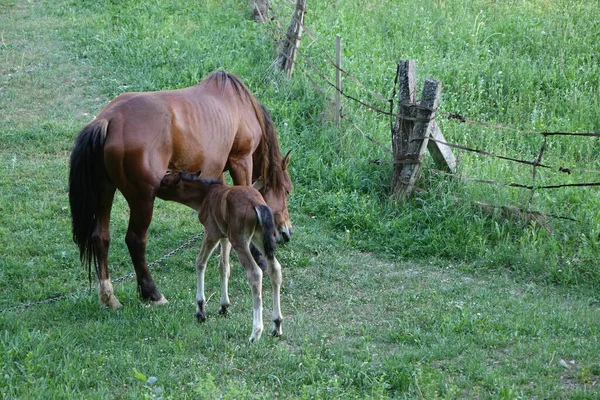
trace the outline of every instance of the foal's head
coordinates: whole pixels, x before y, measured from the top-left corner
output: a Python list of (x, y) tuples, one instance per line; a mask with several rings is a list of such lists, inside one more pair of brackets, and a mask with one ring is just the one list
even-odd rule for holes
[(176, 172), (167, 172), (161, 181), (158, 196), (167, 200), (173, 200), (189, 206), (198, 210), (201, 204), (212, 185), (219, 185), (223, 183), (221, 180), (200, 178), (198, 174), (193, 174), (181, 171)]

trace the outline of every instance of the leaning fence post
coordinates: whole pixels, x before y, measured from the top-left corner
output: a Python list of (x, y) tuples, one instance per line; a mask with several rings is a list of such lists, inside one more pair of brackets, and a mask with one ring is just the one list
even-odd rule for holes
[(297, 0), (296, 7), (281, 50), (280, 55), (280, 68), (284, 70), (288, 79), (291, 78), (303, 30), (304, 18), (306, 11), (306, 0)]
[(412, 192), (415, 183), (421, 171), (423, 157), (427, 149), (429, 138), (431, 134), (430, 130), (433, 126), (432, 122), (435, 115), (438, 104), (441, 91), (441, 82), (436, 80), (426, 79), (423, 89), (421, 103), (415, 108), (417, 109), (414, 127), (409, 138), (405, 160), (403, 160), (402, 169), (400, 173), (400, 183), (399, 190), (394, 194), (401, 200), (407, 197)]
[(400, 190), (401, 182), (401, 172), (408, 148), (408, 140), (414, 126), (415, 109), (414, 105), (415, 101), (416, 79), (416, 69), (414, 60), (402, 60), (398, 65), (398, 70), (397, 72), (399, 84), (397, 117), (392, 132), (392, 147), (394, 158), (394, 175), (392, 187), (392, 193), (396, 193)]

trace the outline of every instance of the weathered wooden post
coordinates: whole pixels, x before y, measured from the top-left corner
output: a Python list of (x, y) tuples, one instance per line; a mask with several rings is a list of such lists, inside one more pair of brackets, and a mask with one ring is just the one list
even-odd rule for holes
[(334, 122), (339, 124), (341, 120), (341, 103), (342, 81), (341, 73), (342, 67), (342, 38), (338, 33), (336, 36), (336, 84), (335, 99)]
[(396, 121), (392, 131), (392, 149), (394, 157), (394, 175), (392, 187), (392, 193), (395, 194), (399, 192), (402, 185), (401, 178), (401, 173), (408, 148), (408, 140), (414, 126), (415, 108), (414, 109), (416, 83), (415, 64), (415, 60), (401, 60), (398, 66), (398, 78), (399, 82), (398, 103), (398, 108)]
[(399, 178), (401, 185), (396, 195), (400, 199), (404, 199), (412, 192), (415, 183), (421, 172), (423, 158), (426, 151), (431, 133), (432, 122), (435, 115), (438, 104), (441, 91), (441, 82), (430, 79), (426, 79), (423, 89), (421, 102), (416, 108), (416, 116), (413, 129), (408, 141), (408, 145), (404, 163)]
[(269, 0), (250, 0), (251, 5), (253, 10), (252, 14), (252, 18), (257, 22), (265, 22), (269, 20), (267, 13), (270, 7)]
[(415, 99), (416, 85), (415, 61), (411, 60), (402, 60), (398, 66), (398, 81), (399, 85), (397, 118), (392, 130), (392, 146), (394, 158), (394, 174), (392, 186), (392, 194), (401, 200), (407, 197), (412, 191), (420, 172), (425, 151), (429, 150), (436, 165), (440, 169), (450, 172), (456, 172), (456, 160), (450, 147), (445, 145), (446, 141), (439, 127), (434, 119), (441, 91), (441, 83), (435, 80), (427, 79), (423, 89), (421, 103), (417, 104)]
[(288, 79), (292, 76), (294, 65), (303, 31), (304, 18), (306, 11), (305, 4), (306, 6), (306, 0), (297, 0), (296, 7), (289, 27), (287, 32), (287, 36), (283, 44), (280, 55), (280, 68), (284, 70)]

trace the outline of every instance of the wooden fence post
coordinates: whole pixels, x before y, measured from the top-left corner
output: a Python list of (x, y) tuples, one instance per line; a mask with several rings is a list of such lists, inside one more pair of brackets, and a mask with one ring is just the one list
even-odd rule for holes
[(427, 148), (431, 131), (432, 123), (439, 101), (441, 90), (441, 82), (430, 79), (426, 79), (423, 89), (421, 102), (416, 108), (417, 111), (413, 129), (409, 138), (407, 150), (404, 162), (400, 174), (400, 184), (399, 189), (395, 194), (400, 200), (404, 199), (412, 192), (415, 183), (421, 171), (423, 157)]
[(336, 82), (335, 101), (334, 120), (336, 124), (339, 124), (341, 120), (341, 103), (342, 81), (341, 73), (342, 65), (342, 54), (341, 56), (342, 41), (341, 37), (338, 33), (336, 36)]
[(434, 119), (441, 91), (441, 82), (427, 79), (423, 88), (421, 104), (417, 104), (415, 98), (415, 83), (416, 69), (414, 60), (402, 60), (398, 66), (398, 81), (399, 85), (397, 117), (392, 130), (392, 145), (394, 160), (394, 173), (392, 185), (392, 195), (402, 200), (410, 194), (421, 171), (421, 166), (425, 151), (428, 149), (437, 167), (448, 172), (456, 172), (456, 160), (450, 146), (443, 145), (446, 141), (438, 125)]
[(284, 70), (288, 79), (291, 78), (303, 30), (304, 18), (306, 11), (305, 4), (306, 6), (306, 0), (297, 0), (296, 7), (289, 27), (287, 32), (287, 36), (283, 44), (280, 55), (280, 68)]
[(398, 193), (402, 185), (401, 178), (401, 172), (408, 148), (408, 140), (414, 126), (414, 118), (416, 114), (414, 106), (416, 85), (415, 80), (415, 60), (402, 60), (398, 66), (399, 91), (398, 94), (398, 108), (396, 121), (392, 131), (392, 147), (394, 158), (394, 175), (392, 187), (392, 193)]
[(253, 11), (252, 14), (252, 18), (257, 22), (265, 22), (269, 20), (267, 13), (270, 7), (269, 0), (250, 0)]

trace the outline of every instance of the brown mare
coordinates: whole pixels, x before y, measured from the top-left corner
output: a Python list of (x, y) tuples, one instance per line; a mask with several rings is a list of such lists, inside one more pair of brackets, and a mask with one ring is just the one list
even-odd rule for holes
[[(281, 266), (274, 255), (276, 244), (276, 235), (273, 215), (260, 193), (254, 187), (244, 186), (226, 186), (219, 180), (208, 180), (181, 171), (176, 173), (168, 173), (162, 180), (158, 196), (163, 199), (177, 201), (198, 211), (199, 220), (204, 226), (204, 237), (200, 252), (195, 262), (197, 277), (197, 292), (196, 296), (197, 308), (196, 318), (201, 322), (206, 320), (204, 284), (205, 272), (208, 260), (220, 240), (227, 239), (237, 254), (240, 262), (246, 271), (248, 282), (251, 288), (253, 301), (253, 327), (250, 342), (258, 340), (263, 330), (262, 309), (262, 271), (253, 258), (250, 248), (252, 243), (265, 256), (267, 265), (266, 271), (271, 281), (273, 300), (273, 336), (282, 335), (282, 316), (280, 308), (280, 291), (282, 280)], [(220, 257), (219, 272), (221, 284), (220, 314), (226, 314), (230, 303), (228, 292), (228, 281), (230, 274), (229, 257)]]
[[(221, 179), (224, 171), (229, 171), (235, 185), (250, 185), (256, 181), (262, 182), (260, 192), (273, 212), (278, 241), (288, 241), (293, 231), (287, 208), (287, 199), (292, 186), (287, 169), (289, 154), (282, 158), (272, 119), (267, 111), (236, 76), (220, 71), (208, 76), (196, 86), (177, 90), (141, 93), (124, 93), (113, 100), (78, 135), (70, 158), (69, 196), (72, 218), (73, 239), (79, 247), (82, 262), (87, 265), (91, 275), (91, 262), (95, 263), (99, 284), (100, 303), (114, 309), (122, 306), (115, 296), (109, 275), (108, 262), (110, 213), (116, 189), (122, 193), (130, 208), (129, 223), (125, 239), (135, 270), (140, 298), (155, 304), (163, 304), (167, 302), (157, 288), (148, 269), (145, 254), (148, 228), (152, 218), (154, 201), (162, 179), (168, 169), (173, 170), (201, 171), (204, 178)], [(222, 240), (222, 253), (228, 255), (230, 247), (226, 240)]]

